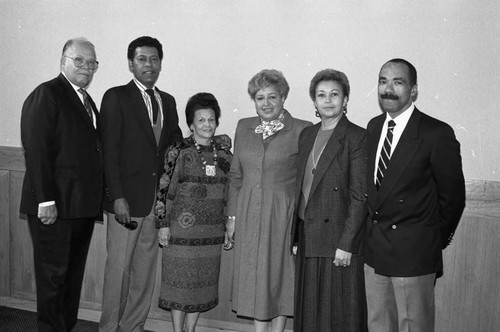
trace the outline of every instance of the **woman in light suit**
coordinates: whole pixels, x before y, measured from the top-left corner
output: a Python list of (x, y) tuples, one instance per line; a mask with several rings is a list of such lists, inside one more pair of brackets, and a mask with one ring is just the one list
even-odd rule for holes
[(363, 259), (360, 248), (366, 211), (365, 199), (366, 185), (366, 137), (365, 130), (349, 121), (345, 115), (350, 89), (348, 79), (344, 73), (331, 69), (325, 69), (316, 74), (310, 84), (310, 94), (321, 122), (303, 130), (299, 138), (299, 154), (297, 159), (298, 175), (296, 189), (296, 216), (291, 229), (297, 255), (296, 268), (294, 332), (305, 331), (366, 331), (366, 303), (364, 287)]
[(287, 317), (293, 315), (294, 258), (289, 249), (291, 244), (290, 233), (294, 214), (296, 173), (295, 162), (298, 151), (298, 138), (301, 131), (312, 123), (294, 117), (283, 107), (289, 91), (289, 86), (282, 73), (276, 70), (263, 70), (252, 77), (248, 85), (248, 92), (255, 105), (257, 116), (243, 119), (238, 122), (235, 137), (234, 155), (229, 173), (231, 181), (228, 202), (228, 220), (227, 224), (228, 240), (232, 241), (235, 233), (232, 296), (232, 308), (238, 315), (253, 318), (256, 332), (267, 332), (270, 324), (273, 332), (283, 332)]

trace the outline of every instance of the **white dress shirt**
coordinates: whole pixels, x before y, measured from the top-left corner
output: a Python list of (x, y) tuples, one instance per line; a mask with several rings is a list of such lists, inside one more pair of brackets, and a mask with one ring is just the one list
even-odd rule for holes
[(398, 143), (405, 128), (415, 108), (413, 102), (407, 109), (394, 119), (386, 112), (386, 118), (382, 128), (381, 134), (379, 140), (375, 162), (374, 173), (374, 183), (376, 183), (378, 163), (379, 163), (380, 155), (387, 133), (388, 123), (392, 119), (396, 124), (393, 131), (393, 136), (390, 154), (390, 158), (391, 157), (396, 148)]

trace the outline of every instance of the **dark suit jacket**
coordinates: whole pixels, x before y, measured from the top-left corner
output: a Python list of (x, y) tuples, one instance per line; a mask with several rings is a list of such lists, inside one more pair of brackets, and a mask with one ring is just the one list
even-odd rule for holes
[(401, 277), (409, 277), (442, 272), (442, 249), (448, 245), (457, 226), (465, 205), (465, 189), (460, 152), (460, 146), (450, 126), (415, 109), (392, 155), (386, 174), (378, 191), (374, 184), (374, 174), (376, 151), (380, 136), (386, 134), (381, 132), (386, 115), (382, 114), (370, 121), (367, 128), (368, 136), (368, 205), (369, 213), (366, 232), (366, 263), (373, 267), (378, 274)]
[[(103, 174), (102, 153), (97, 131), (94, 127), (77, 93), (65, 77), (61, 74), (56, 78), (40, 85), (29, 95), (23, 105), (21, 119), (21, 138), (25, 153), (26, 171), (23, 185), (20, 212), (36, 216), (38, 211), (38, 203), (48, 201), (55, 201), (59, 219), (91, 218), (100, 216), (103, 186)], [(94, 102), (90, 100), (96, 120), (99, 126), (99, 115)]]
[(106, 188), (105, 211), (113, 212), (114, 199), (124, 198), (128, 201), (131, 217), (145, 217), (151, 210), (156, 194), (155, 189), (162, 173), (164, 157), (166, 149), (175, 139), (182, 139), (182, 133), (178, 125), (178, 118), (175, 99), (167, 93), (157, 90), (161, 95), (163, 111), (163, 123), (162, 132), (159, 144), (156, 143), (146, 106), (139, 89), (133, 80), (126, 85), (111, 88), (104, 94), (101, 106), (101, 137), (103, 145)]
[[(303, 229), (305, 237), (305, 257), (334, 257), (337, 248), (355, 254), (360, 253), (360, 247), (366, 215), (366, 131), (350, 122), (344, 114), (339, 121), (324, 149), (317, 165), (309, 197), (306, 204)], [(294, 211), (298, 211), (299, 199), (302, 195), (302, 186), (306, 164), (322, 123), (303, 129), (299, 138), (299, 153), (297, 161), (298, 175), (296, 185), (296, 207)], [(296, 214), (292, 227), (292, 238), (296, 244), (299, 238), (299, 221)]]

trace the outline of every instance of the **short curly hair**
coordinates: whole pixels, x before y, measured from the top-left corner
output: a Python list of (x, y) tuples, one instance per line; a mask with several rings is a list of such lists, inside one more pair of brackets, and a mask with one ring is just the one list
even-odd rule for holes
[(252, 77), (248, 84), (248, 93), (253, 101), (255, 100), (255, 96), (258, 91), (269, 86), (275, 86), (279, 93), (280, 97), (287, 98), (289, 90), (289, 86), (286, 80), (281, 71), (273, 69), (264, 69)]
[(127, 55), (128, 59), (132, 61), (134, 58), (136, 49), (139, 47), (153, 47), (157, 49), (160, 60), (164, 59), (163, 58), (163, 53), (162, 44), (155, 38), (147, 36), (142, 36), (132, 41), (129, 45), (127, 51)]
[(190, 97), (187, 103), (185, 111), (186, 122), (189, 128), (194, 120), (195, 112), (201, 109), (211, 109), (214, 111), (216, 119), (216, 125), (219, 126), (219, 119), (221, 115), (221, 111), (217, 99), (210, 93), (204, 92), (200, 92)]
[(343, 94), (348, 97), (350, 93), (350, 86), (349, 81), (346, 75), (342, 72), (332, 69), (325, 69), (316, 73), (310, 83), (309, 92), (311, 99), (315, 102), (316, 89), (320, 82), (329, 81), (333, 81), (337, 82), (341, 85)]

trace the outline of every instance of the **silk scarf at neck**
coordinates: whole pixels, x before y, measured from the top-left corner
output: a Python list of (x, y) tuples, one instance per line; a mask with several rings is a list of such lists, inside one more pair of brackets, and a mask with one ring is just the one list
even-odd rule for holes
[(269, 121), (265, 121), (261, 119), (261, 124), (256, 127), (255, 129), (255, 133), (258, 134), (262, 134), (264, 140), (269, 137), (273, 135), (279, 131), (284, 128), (283, 120), (284, 118), (284, 111), (277, 117), (279, 118)]

